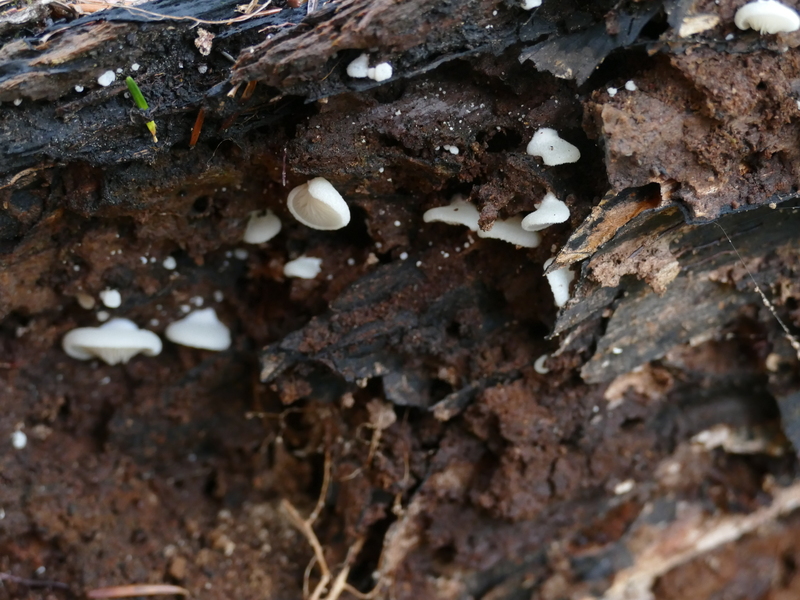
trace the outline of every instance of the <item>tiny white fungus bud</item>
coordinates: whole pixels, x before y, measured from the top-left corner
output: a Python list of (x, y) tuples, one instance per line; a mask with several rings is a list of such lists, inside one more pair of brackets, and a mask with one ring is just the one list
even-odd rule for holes
[(165, 269), (169, 270), (173, 270), (176, 268), (177, 264), (176, 259), (171, 256), (167, 256), (162, 263), (162, 265)]
[(91, 310), (95, 305), (95, 299), (90, 295), (82, 292), (78, 292), (75, 297), (78, 303), (83, 309), (87, 310)]
[(186, 317), (170, 324), (165, 331), (165, 336), (174, 343), (185, 346), (215, 351), (227, 350), (231, 344), (230, 330), (220, 322), (213, 307), (192, 312)]
[(322, 258), (302, 256), (286, 263), (283, 270), (284, 276), (291, 278), (314, 279), (321, 271)]
[(570, 211), (566, 204), (562, 201), (558, 199), (549, 191), (545, 196), (535, 212), (528, 214), (522, 221), (522, 228), (528, 231), (540, 231), (552, 225), (565, 222), (569, 219)]
[(137, 63), (133, 63), (131, 66), (131, 70), (134, 71), (138, 71), (140, 67), (141, 66)]
[(635, 482), (633, 479), (629, 479), (617, 484), (614, 488), (614, 493), (617, 495), (623, 495), (631, 491), (635, 486)]
[(795, 10), (776, 0), (758, 0), (748, 3), (738, 9), (734, 18), (734, 22), (739, 29), (753, 29), (762, 34), (773, 34), (781, 32), (792, 32), (800, 29), (800, 16)]
[(634, 81), (632, 80), (628, 80), (625, 84), (625, 89), (632, 92), (637, 90), (638, 89)]
[(17, 98), (13, 100), (14, 107), (15, 106), (20, 106), (22, 102), (22, 98)]
[(99, 296), (102, 302), (106, 307), (111, 308), (118, 308), (121, 304), (121, 295), (119, 291), (114, 289), (107, 289), (100, 292)]
[(525, 10), (531, 10), (538, 7), (542, 5), (542, 0), (520, 0), (521, 7)]
[[(574, 273), (566, 267), (547, 274), (546, 277), (551, 288), (556, 306), (560, 308), (564, 306), (569, 299), (569, 285), (574, 278)], [(554, 260), (554, 258), (550, 258), (544, 264), (544, 269), (547, 269)]]
[(204, 64), (200, 64), (197, 69), (199, 74), (206, 74), (208, 71), (208, 65)]
[(344, 227), (350, 222), (350, 212), (347, 204), (335, 188), (325, 178), (317, 177), (304, 184), (293, 189), (289, 194), (287, 200), (287, 208), (297, 220), (308, 227), (319, 230), (336, 230)]
[(84, 86), (80, 85), (75, 85), (74, 88), (75, 92), (80, 93), (84, 91)]
[(106, 87), (110, 85), (115, 81), (116, 77), (114, 71), (109, 70), (101, 74), (97, 79), (97, 83), (101, 86)]
[(378, 82), (382, 82), (391, 78), (393, 73), (393, 69), (389, 63), (384, 62), (377, 65), (373, 68), (369, 68), (366, 76)]
[(18, 430), (11, 433), (11, 442), (14, 449), (20, 450), (25, 448), (27, 444), (27, 435), (22, 431)]
[(108, 321), (109, 317), (110, 319), (110, 315), (107, 311), (101, 310), (96, 313), (96, 317), (98, 321), (103, 322)]
[(408, 257), (408, 253), (406, 252), (402, 252), (401, 254), (400, 252), (399, 258), (402, 260), (406, 260)]
[(461, 225), (466, 226), (473, 231), (478, 231), (478, 227), (479, 211), (473, 205), (466, 201), (462, 195), (458, 194), (452, 197), (449, 205), (430, 209), (423, 214), (423, 222), (442, 222), (452, 225)]
[(495, 221), (489, 231), (477, 230), (477, 235), (481, 238), (498, 239), (525, 248), (534, 248), (538, 247), (541, 241), (541, 236), (536, 232), (525, 231), (522, 227), (522, 216), (518, 215), (508, 219)]
[(459, 148), (456, 146), (450, 146), (448, 150), (449, 150), (450, 153), (454, 155), (458, 155), (459, 153)]
[(546, 374), (551, 371), (545, 366), (545, 362), (549, 359), (549, 354), (545, 354), (537, 358), (533, 366), (536, 373), (542, 374)]
[(607, 89), (607, 93), (612, 97), (616, 96), (617, 92), (618, 94), (618, 89), (614, 87), (610, 87), (608, 88)]
[(251, 213), (243, 238), (244, 243), (257, 244), (267, 242), (276, 236), (281, 230), (281, 221), (270, 209), (263, 213), (258, 211)]
[(126, 363), (137, 354), (142, 353), (148, 356), (154, 356), (160, 354), (162, 347), (161, 340), (155, 333), (140, 329), (131, 321), (127, 319), (115, 318), (98, 327), (87, 327), (74, 329), (66, 334), (62, 341), (62, 346), (66, 354), (73, 358), (81, 360), (87, 360), (96, 357), (111, 365)]
[(353, 78), (365, 78), (368, 76), (369, 64), (369, 58), (367, 54), (362, 53), (362, 54), (350, 63), (347, 67), (346, 71), (348, 75)]
[(249, 254), (248, 250), (241, 248), (236, 248), (233, 253), (235, 258), (242, 261), (246, 260), (248, 258)]
[(534, 135), (527, 147), (527, 152), (529, 155), (538, 156), (542, 158), (545, 165), (552, 166), (577, 162), (580, 158), (580, 152), (578, 148), (572, 144), (560, 138), (556, 130), (549, 128), (541, 128)]

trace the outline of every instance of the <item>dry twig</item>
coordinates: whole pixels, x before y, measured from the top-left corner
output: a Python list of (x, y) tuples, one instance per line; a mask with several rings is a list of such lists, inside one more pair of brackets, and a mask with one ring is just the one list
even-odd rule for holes
[(175, 595), (189, 595), (189, 591), (184, 588), (178, 586), (165, 584), (136, 584), (130, 585), (114, 586), (89, 590), (86, 594), (89, 599), (101, 599), (124, 598), (142, 596)]

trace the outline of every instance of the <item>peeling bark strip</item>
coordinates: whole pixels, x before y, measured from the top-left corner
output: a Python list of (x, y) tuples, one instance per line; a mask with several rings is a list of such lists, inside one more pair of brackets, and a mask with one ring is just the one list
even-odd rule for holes
[[(733, 16), (744, 0), (548, 0), (526, 11), (519, 0), (271, 0), (162, 0), (125, 6), (0, 0), (0, 512), (2, 581), (12, 598), (56, 581), (98, 597), (189, 592), (204, 598), (398, 599), (716, 598), (742, 595), (799, 596), (798, 465), (800, 376), (797, 357), (773, 315), (799, 329), (800, 33), (761, 35), (736, 28)], [(66, 332), (122, 317), (162, 338), (172, 323), (212, 309), (231, 336), (230, 348), (217, 352), (164, 342), (162, 353), (115, 366), (73, 360), (60, 349)], [(424, 222), (424, 213), (462, 198), (481, 232), (526, 216), (554, 195), (570, 218), (543, 230), (538, 248), (519, 248), (467, 227)], [(337, 231), (312, 230), (293, 217), (286, 203), (289, 191), (321, 176), (348, 204), (349, 223)], [(577, 150), (578, 162), (552, 165), (526, 152), (529, 139), (545, 128)], [(557, 310), (545, 275), (568, 267), (576, 276), (569, 303)], [(278, 233), (262, 243), (244, 243), (247, 224), (267, 210)], [(364, 67), (392, 72), (386, 80), (350, 77), (347, 66), (364, 53)], [(286, 266), (304, 255), (320, 268), (311, 279), (288, 278)], [(750, 273), (776, 309), (765, 311), (753, 289)], [(129, 76), (142, 97), (125, 98)]]

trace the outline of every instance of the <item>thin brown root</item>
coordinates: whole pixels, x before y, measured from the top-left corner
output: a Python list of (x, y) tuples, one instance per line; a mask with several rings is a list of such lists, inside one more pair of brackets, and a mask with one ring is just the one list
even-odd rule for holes
[(86, 592), (86, 596), (91, 599), (100, 599), (123, 598), (142, 596), (173, 595), (177, 594), (188, 596), (190, 592), (184, 588), (178, 586), (163, 584), (142, 584), (140, 585), (130, 585), (114, 586), (90, 590)]

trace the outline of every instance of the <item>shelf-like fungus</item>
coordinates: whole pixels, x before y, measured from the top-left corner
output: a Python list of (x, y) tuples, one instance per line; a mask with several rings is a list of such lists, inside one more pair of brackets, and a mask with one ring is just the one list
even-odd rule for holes
[(283, 270), (284, 276), (290, 278), (313, 279), (321, 272), (322, 259), (314, 257), (302, 256), (285, 264)]
[(800, 15), (792, 8), (776, 0), (757, 0), (748, 3), (738, 9), (735, 14), (734, 21), (737, 27), (742, 30), (753, 29), (762, 34), (773, 34), (781, 32), (792, 32), (800, 29)]
[(344, 227), (349, 223), (350, 217), (349, 207), (342, 197), (328, 181), (321, 177), (317, 177), (291, 190), (287, 199), (287, 207), (294, 217), (303, 224), (311, 228), (321, 230), (336, 230)]
[(184, 318), (170, 324), (165, 331), (166, 338), (176, 344), (190, 347), (215, 351), (227, 350), (231, 344), (230, 330), (219, 320), (213, 307), (192, 312)]
[(556, 130), (549, 128), (540, 128), (533, 136), (527, 147), (527, 152), (529, 155), (538, 156), (542, 158), (545, 165), (552, 166), (577, 162), (580, 158), (580, 152), (578, 148), (572, 144), (560, 138)]
[[(574, 274), (567, 266), (547, 274), (546, 277), (551, 288), (556, 306), (560, 308), (564, 306), (569, 299), (570, 295), (569, 287), (571, 282), (574, 278)], [(544, 263), (545, 271), (555, 259), (551, 258)]]
[(495, 221), (489, 231), (477, 230), (478, 237), (502, 240), (524, 248), (534, 248), (538, 247), (541, 241), (541, 237), (537, 232), (527, 231), (522, 228), (522, 216), (518, 215), (509, 219)]
[(151, 331), (139, 329), (131, 320), (120, 318), (114, 318), (98, 327), (86, 327), (74, 329), (66, 334), (62, 341), (62, 347), (68, 356), (81, 360), (86, 360), (96, 357), (111, 365), (126, 363), (135, 355), (141, 353), (147, 356), (156, 356), (161, 352), (162, 343), (159, 337)]
[(570, 213), (569, 209), (566, 204), (550, 192), (548, 192), (538, 206), (536, 211), (527, 215), (522, 221), (521, 226), (527, 231), (540, 231), (552, 225), (562, 223), (568, 220)]
[(443, 222), (452, 225), (462, 225), (467, 227), (474, 232), (478, 232), (479, 211), (461, 195), (458, 194), (453, 196), (449, 205), (445, 206), (437, 207), (427, 210), (423, 215), (423, 222)]
[(272, 211), (268, 210), (265, 212), (258, 211), (251, 213), (243, 238), (244, 243), (257, 244), (266, 242), (277, 236), (281, 229), (281, 221)]

